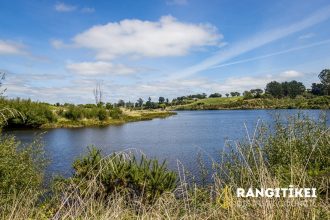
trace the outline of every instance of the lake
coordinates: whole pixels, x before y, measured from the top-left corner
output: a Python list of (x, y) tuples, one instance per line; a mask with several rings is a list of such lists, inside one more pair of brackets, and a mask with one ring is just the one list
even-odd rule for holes
[[(272, 122), (274, 114), (279, 113), (283, 115), (290, 115), (302, 112), (307, 114), (316, 119), (321, 112), (320, 110), (220, 110), (218, 111), (179, 111), (177, 115), (164, 119), (156, 119), (149, 121), (134, 122), (116, 126), (85, 128), (64, 128), (41, 130), (15, 130), (6, 132), (13, 134), (23, 143), (28, 143), (32, 141), (35, 135), (42, 133), (44, 145), (45, 149), (51, 160), (51, 164), (47, 169), (47, 174), (48, 178), (57, 173), (68, 177), (72, 172), (71, 165), (75, 158), (87, 152), (87, 145), (94, 145), (103, 151), (104, 154), (131, 149), (138, 152), (142, 152), (150, 157), (155, 157), (161, 160), (166, 159), (170, 169), (177, 170), (177, 159), (191, 172), (196, 175), (198, 171), (197, 158), (198, 153), (201, 152), (204, 156), (213, 158), (216, 160), (225, 143), (225, 140), (236, 140), (242, 138), (246, 135), (246, 129), (251, 134), (255, 129), (257, 122)], [(329, 124), (330, 110), (326, 111), (328, 122)]]

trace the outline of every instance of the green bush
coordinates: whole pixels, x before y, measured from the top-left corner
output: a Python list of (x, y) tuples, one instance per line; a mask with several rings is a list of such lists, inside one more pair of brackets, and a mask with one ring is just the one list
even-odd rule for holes
[(17, 117), (17, 115), (13, 116), (8, 114), (7, 126), (21, 126), (38, 127), (43, 124), (48, 123), (55, 122), (57, 119), (55, 115), (52, 111), (50, 105), (43, 103), (33, 102), (30, 100), (22, 100), (18, 98), (9, 100), (2, 98), (0, 100), (0, 109), (10, 108), (14, 109), (20, 113), (22, 117)]
[(101, 108), (98, 110), (98, 119), (102, 121), (106, 120), (108, 118), (108, 114), (106, 110), (107, 109)]
[(114, 108), (110, 110), (110, 114), (109, 112), (111, 118), (114, 119), (118, 119), (122, 116), (122, 112), (120, 108)]
[(48, 161), (46, 157), (42, 146), (39, 140), (35, 141), (29, 145), (22, 147), (20, 143), (14, 137), (1, 134), (0, 139), (0, 189), (1, 193), (5, 193), (16, 192), (21, 191), (36, 190), (40, 189), (43, 179), (43, 175), (44, 169)]
[(67, 111), (65, 111), (64, 115), (67, 119), (74, 120), (75, 120), (75, 121), (83, 118), (83, 114), (81, 110), (81, 108), (73, 106), (70, 106)]
[[(169, 192), (174, 190), (176, 186), (177, 180), (176, 174), (166, 168), (165, 160), (161, 165), (157, 160), (151, 160), (143, 156), (138, 161), (134, 155), (114, 154), (108, 157), (102, 157), (100, 150), (92, 148), (87, 156), (84, 157), (75, 161), (73, 165), (74, 171), (74, 180), (79, 183), (83, 182), (87, 183), (91, 180), (96, 180), (98, 185), (98, 195), (110, 196), (114, 192), (128, 192), (133, 196), (142, 196), (146, 202), (151, 202), (160, 196), (165, 192)], [(86, 187), (82, 183), (81, 186)]]

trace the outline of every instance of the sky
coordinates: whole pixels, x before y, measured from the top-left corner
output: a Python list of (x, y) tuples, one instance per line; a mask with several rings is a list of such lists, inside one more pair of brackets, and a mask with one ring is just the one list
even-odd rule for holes
[(223, 94), (235, 91), (241, 92), (256, 88), (264, 89), (268, 82), (275, 80), (280, 82), (294, 80), (302, 81), (308, 89), (313, 82), (319, 82), (317, 75), (322, 69), (330, 68), (330, 0), (244, 0), (238, 1), (222, 0), (78, 0), (53, 1), (49, 0), (0, 0), (0, 71), (6, 75), (2, 88), (7, 88), (5, 95), (9, 98), (21, 97), (43, 102), (56, 103), (94, 103), (93, 90), (97, 84), (101, 85), (104, 95), (103, 102), (116, 102), (120, 99), (134, 102), (140, 97), (146, 100), (150, 97), (155, 101), (161, 96), (171, 99), (180, 96), (204, 92), (208, 94), (217, 92)]

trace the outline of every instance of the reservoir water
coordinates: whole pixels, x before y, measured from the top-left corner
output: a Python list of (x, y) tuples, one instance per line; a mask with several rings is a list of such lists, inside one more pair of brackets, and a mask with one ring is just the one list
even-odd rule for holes
[[(115, 126), (84, 128), (73, 128), (75, 129), (64, 128), (41, 130), (15, 130), (6, 132), (13, 134), (24, 144), (30, 143), (35, 136), (42, 133), (44, 147), (51, 161), (50, 165), (47, 169), (47, 176), (50, 177), (56, 174), (68, 176), (72, 173), (71, 165), (74, 159), (82, 155), (87, 152), (87, 146), (93, 145), (102, 150), (103, 154), (132, 149), (130, 150), (141, 152), (150, 157), (154, 157), (161, 160), (166, 159), (170, 169), (176, 170), (178, 159), (192, 174), (197, 174), (197, 155), (199, 152), (217, 160), (226, 140), (237, 140), (246, 136), (247, 132), (251, 134), (254, 130), (257, 123), (273, 123), (274, 114), (280, 113), (282, 115), (292, 115), (300, 112), (307, 114), (311, 117), (316, 118), (321, 114), (321, 110), (223, 110), (219, 111), (179, 111), (177, 115), (169, 117), (165, 119), (156, 119), (149, 121), (144, 121), (136, 122)], [(327, 109), (326, 113), (329, 124), (330, 112)]]

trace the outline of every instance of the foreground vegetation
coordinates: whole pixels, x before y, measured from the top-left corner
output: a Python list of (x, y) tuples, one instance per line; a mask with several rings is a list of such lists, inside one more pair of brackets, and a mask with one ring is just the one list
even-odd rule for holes
[[(42, 183), (42, 172), (46, 159), (40, 145), (35, 142), (23, 149), (13, 137), (3, 136), (0, 140), (0, 181), (1, 185), (0, 202), (0, 218), (5, 219), (161, 219), (330, 219), (330, 131), (324, 118), (314, 121), (303, 115), (297, 115), (285, 120), (277, 118), (273, 126), (261, 125), (253, 132), (241, 140), (227, 143), (218, 157), (213, 160), (212, 170), (206, 170), (201, 162), (200, 176), (213, 174), (212, 183), (199, 184), (192, 181), (188, 182), (184, 166), (178, 163), (178, 172), (174, 173), (166, 168), (166, 164), (141, 156), (123, 152), (103, 157), (101, 152), (94, 148), (90, 148), (90, 154), (76, 160), (73, 165), (74, 172), (71, 178), (55, 178), (51, 188), (43, 188)], [(237, 198), (235, 194), (236, 188), (286, 187), (290, 185), (301, 187), (317, 187), (317, 198)]]

